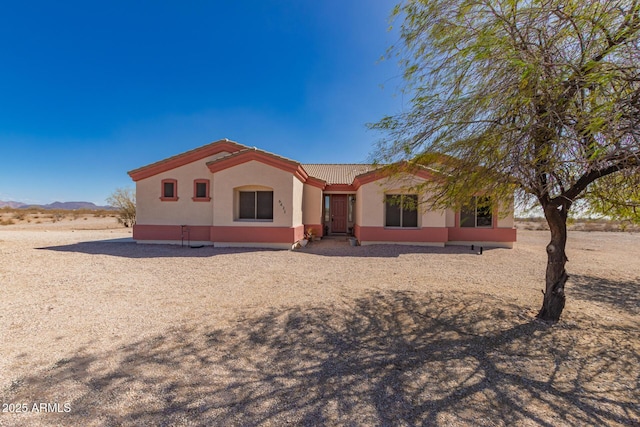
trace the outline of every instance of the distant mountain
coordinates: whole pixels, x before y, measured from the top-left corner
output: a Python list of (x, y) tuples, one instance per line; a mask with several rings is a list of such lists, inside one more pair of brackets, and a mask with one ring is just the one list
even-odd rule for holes
[(45, 205), (41, 205), (42, 208), (47, 209), (75, 210), (80, 209), (95, 210), (109, 208), (111, 207), (98, 206), (91, 202), (59, 202), (57, 201), (50, 204)]
[(15, 209), (20, 208), (27, 206), (27, 205), (21, 202), (9, 201), (0, 201), (0, 208), (8, 207), (11, 208)]
[(7, 207), (17, 209), (22, 209), (34, 207), (44, 209), (75, 210), (83, 209), (90, 210), (111, 210), (115, 208), (109, 206), (98, 206), (91, 202), (59, 202), (57, 201), (50, 204), (41, 205), (27, 204), (21, 202), (9, 201), (5, 202), (0, 200), (0, 208)]

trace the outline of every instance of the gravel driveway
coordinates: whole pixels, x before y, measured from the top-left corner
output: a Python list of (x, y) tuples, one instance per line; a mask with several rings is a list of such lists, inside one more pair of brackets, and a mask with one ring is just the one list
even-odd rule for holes
[(482, 256), (466, 247), (428, 248), (389, 246), (350, 247), (346, 241), (321, 241), (297, 251), (201, 248), (195, 249), (161, 245), (137, 245), (131, 242), (129, 230), (9, 229), (0, 230), (0, 325), (2, 347), (0, 351), (0, 425), (324, 425), (640, 425), (640, 234), (570, 232), (568, 301), (561, 323), (551, 327), (532, 320), (542, 300), (547, 231), (520, 231), (515, 249), (485, 249)]

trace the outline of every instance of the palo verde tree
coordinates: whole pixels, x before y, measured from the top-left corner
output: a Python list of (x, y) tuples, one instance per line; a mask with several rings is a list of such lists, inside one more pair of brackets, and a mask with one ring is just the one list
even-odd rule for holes
[(441, 167), (442, 180), (429, 188), (430, 202), (434, 207), (459, 206), (462, 201), (480, 193), (490, 195), (493, 200), (510, 200), (514, 193), (527, 195), (541, 206), (551, 231), (551, 240), (546, 249), (548, 256), (543, 304), (537, 316), (547, 321), (558, 321), (565, 305), (567, 217), (573, 205), (580, 199), (594, 210), (617, 216), (637, 216), (636, 206), (639, 200), (640, 164), (640, 6), (638, 0), (588, 1), (576, 0), (407, 0), (394, 8), (393, 17), (401, 23), (399, 44), (390, 48), (389, 55), (399, 57), (404, 76), (403, 90), (412, 99), (406, 110), (369, 126), (384, 132), (376, 151), (376, 160), (386, 163), (400, 160)]

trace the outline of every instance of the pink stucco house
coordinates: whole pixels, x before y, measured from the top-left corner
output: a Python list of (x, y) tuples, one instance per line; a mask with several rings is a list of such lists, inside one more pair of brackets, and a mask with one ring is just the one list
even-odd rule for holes
[(392, 198), (408, 198), (419, 202), (420, 195), (407, 193), (406, 188), (423, 180), (434, 179), (434, 174), (425, 168), (389, 177), (369, 164), (303, 164), (253, 147), (249, 147), (224, 139), (131, 171), (129, 175), (136, 183), (137, 207), (137, 222), (132, 235), (138, 243), (179, 243), (186, 237), (193, 243), (221, 246), (277, 247), (288, 248), (304, 237), (305, 230), (313, 229), (316, 236), (353, 234), (362, 245), (384, 243), (443, 246), (447, 244), (475, 244), (487, 246), (512, 247), (516, 237), (511, 206), (478, 209), (472, 200), (465, 211), (412, 209), (404, 208), (405, 204), (391, 203)]

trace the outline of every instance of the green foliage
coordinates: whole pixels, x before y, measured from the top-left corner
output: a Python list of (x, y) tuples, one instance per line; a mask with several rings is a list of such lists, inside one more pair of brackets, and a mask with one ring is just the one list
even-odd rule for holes
[(118, 209), (118, 222), (122, 224), (126, 227), (133, 226), (136, 221), (136, 199), (135, 190), (128, 188), (118, 188), (106, 199), (108, 204)]
[(640, 225), (640, 176), (626, 171), (618, 174), (605, 177), (593, 183), (590, 187), (586, 197), (589, 202), (589, 211), (593, 214), (602, 214), (612, 218), (616, 218)]
[[(640, 4), (634, 1), (594, 2), (555, 0), (518, 2), (511, 0), (407, 0), (394, 8), (393, 17), (400, 22), (401, 44), (390, 49), (391, 55), (398, 56), (405, 80), (403, 90), (412, 100), (402, 113), (384, 118), (369, 127), (382, 131), (385, 136), (376, 147), (375, 162), (384, 164), (405, 160), (442, 171), (440, 182), (425, 184), (434, 206), (458, 206), (473, 195), (484, 193), (498, 200), (511, 198), (515, 189), (534, 198), (545, 206), (570, 208), (596, 180), (608, 176), (638, 177), (640, 173), (640, 67)], [(610, 214), (624, 214), (605, 205), (593, 204), (594, 209), (607, 209)], [(615, 197), (611, 202), (628, 199)], [(603, 192), (611, 186), (599, 186)], [(630, 185), (617, 188), (630, 190)]]

